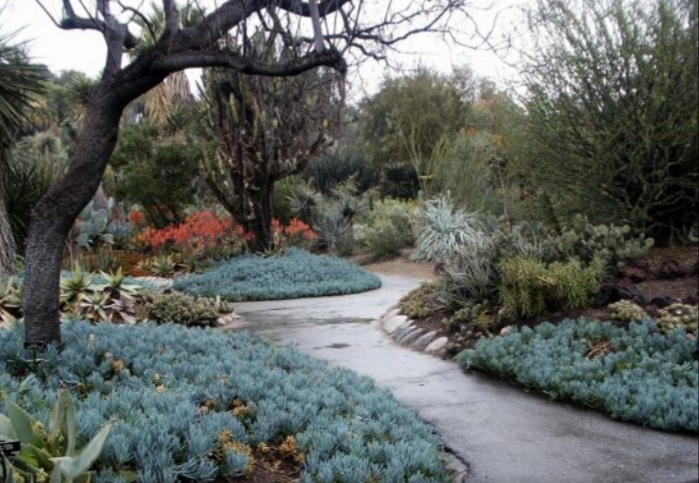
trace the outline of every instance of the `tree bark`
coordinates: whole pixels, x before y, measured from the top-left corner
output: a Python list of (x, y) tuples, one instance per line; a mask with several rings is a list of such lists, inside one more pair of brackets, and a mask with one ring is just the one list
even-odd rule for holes
[(243, 226), (246, 232), (254, 236), (249, 243), (250, 250), (254, 253), (258, 253), (267, 251), (273, 248), (273, 239), (271, 231), (271, 227), (273, 214), (272, 198), (273, 192), (273, 181), (269, 177), (265, 177), (254, 190), (247, 189), (245, 195), (246, 200), (249, 204), (249, 210), (244, 210), (249, 214), (243, 222)]
[(125, 103), (109, 95), (108, 83), (100, 86), (101, 92), (97, 93), (87, 107), (82, 131), (78, 139), (76, 151), (66, 175), (52, 186), (47, 193), (37, 204), (32, 212), (32, 220), (27, 240), (26, 255), (27, 264), (24, 285), (23, 310), (25, 317), (25, 341), (43, 346), (61, 343), (59, 303), (59, 281), (64, 242), (76, 218), (97, 191), (108, 161), (116, 145), (120, 118)]

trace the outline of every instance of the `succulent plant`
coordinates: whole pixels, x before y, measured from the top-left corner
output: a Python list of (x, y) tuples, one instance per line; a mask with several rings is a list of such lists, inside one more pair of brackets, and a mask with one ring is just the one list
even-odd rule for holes
[(639, 322), (648, 318), (648, 315), (642, 307), (629, 300), (621, 300), (608, 305), (613, 319), (628, 322)]
[(145, 306), (148, 313), (148, 317), (158, 322), (165, 323), (176, 323), (188, 326), (214, 326), (220, 315), (222, 309), (229, 309), (228, 304), (224, 307), (220, 304), (220, 299), (211, 299), (203, 297), (196, 298), (189, 295), (177, 292), (155, 295), (149, 298)]
[(693, 306), (680, 303), (676, 303), (660, 310), (660, 316), (656, 322), (664, 333), (677, 328), (684, 328), (687, 332), (696, 333), (699, 320), (699, 312), (697, 306)]
[(109, 198), (104, 206), (99, 206), (94, 199), (80, 213), (76, 227), (75, 243), (81, 248), (95, 247), (101, 244), (105, 244), (123, 246), (131, 239), (133, 228), (127, 217), (126, 213), (120, 205), (115, 202), (114, 198)]

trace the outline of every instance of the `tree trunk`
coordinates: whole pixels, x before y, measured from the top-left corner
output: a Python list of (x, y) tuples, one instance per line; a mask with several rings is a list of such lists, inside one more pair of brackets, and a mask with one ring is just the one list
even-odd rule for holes
[(249, 245), (251, 251), (257, 253), (267, 251), (273, 248), (273, 240), (271, 231), (271, 227), (273, 212), (272, 204), (273, 186), (273, 180), (267, 177), (263, 180), (260, 180), (258, 188), (254, 190), (247, 190), (246, 197), (250, 204), (249, 207), (252, 211), (245, 210), (250, 214), (244, 221), (243, 226), (246, 232), (254, 236)]
[(116, 144), (121, 113), (124, 106), (108, 94), (108, 88), (102, 88), (101, 93), (97, 93), (87, 107), (84, 122), (68, 172), (57, 182), (37, 204), (32, 213), (32, 220), (27, 240), (26, 253), (26, 275), (24, 283), (23, 310), (25, 317), (25, 342), (44, 345), (61, 343), (59, 304), (59, 289), (60, 271), (64, 242), (77, 216), (93, 197), (99, 186), (106, 166)]

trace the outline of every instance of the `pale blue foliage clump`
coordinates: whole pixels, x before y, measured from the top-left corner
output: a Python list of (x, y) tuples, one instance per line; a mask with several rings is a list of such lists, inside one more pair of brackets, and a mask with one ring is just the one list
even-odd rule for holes
[(300, 249), (290, 249), (281, 256), (262, 256), (244, 255), (222, 263), (198, 275), (192, 275), (176, 281), (173, 287), (196, 297), (213, 297), (217, 296), (230, 301), (290, 299), (294, 298), (352, 294), (380, 288), (381, 282), (379, 277), (367, 272), (349, 260), (327, 255), (314, 255)]
[[(0, 331), (0, 389), (46, 424), (51, 408), (47, 401), (54, 401), (62, 384), (67, 384), (75, 402), (80, 445), (91, 438), (109, 420), (117, 421), (95, 466), (97, 483), (133, 481), (128, 472), (136, 475), (136, 482), (204, 482), (241, 475), (248, 462), (244, 454), (232, 451), (217, 452), (220, 434), (225, 430), (233, 440), (244, 445), (275, 444), (292, 435), (307, 458), (300, 477), (303, 482), (365, 481), (445, 483), (450, 479), (444, 467), (439, 443), (430, 429), (411, 412), (398, 404), (388, 391), (376, 387), (371, 380), (344, 369), (333, 368), (288, 348), (278, 348), (247, 334), (227, 334), (212, 329), (188, 328), (174, 324), (160, 326), (150, 323), (133, 326), (71, 322), (63, 325), (64, 350), (49, 348), (35, 375), (27, 373), (29, 355), (23, 349), (23, 325), (17, 324), (13, 329)], [(236, 400), (247, 406), (244, 416), (236, 417), (231, 410)], [(200, 411), (205, 401), (208, 411)]]
[(602, 410), (615, 418), (669, 431), (699, 432), (699, 365), (695, 357), (697, 344), (687, 339), (682, 328), (663, 334), (654, 322), (633, 323), (624, 328), (601, 322), (581, 319), (566, 321), (556, 326), (547, 322), (532, 328), (526, 327), (503, 336), (480, 340), (473, 351), (465, 351), (457, 357), (464, 368), (481, 370), (505, 378), (513, 378), (523, 385), (543, 392), (553, 398), (569, 401)]

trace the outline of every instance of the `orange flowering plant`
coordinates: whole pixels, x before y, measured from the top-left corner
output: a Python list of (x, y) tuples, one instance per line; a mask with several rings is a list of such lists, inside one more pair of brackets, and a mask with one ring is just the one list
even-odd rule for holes
[(222, 218), (211, 211), (198, 211), (189, 216), (181, 224), (171, 224), (162, 229), (146, 228), (133, 238), (134, 244), (143, 247), (148, 247), (157, 251), (168, 249), (192, 256), (219, 258), (236, 254), (241, 250), (244, 236), (242, 228), (234, 224), (229, 217)]
[(311, 229), (309, 225), (297, 218), (292, 218), (287, 226), (282, 226), (278, 219), (273, 219), (271, 227), (273, 239), (276, 246), (281, 248), (289, 246), (293, 246), (303, 248), (310, 248), (317, 236), (315, 232)]

